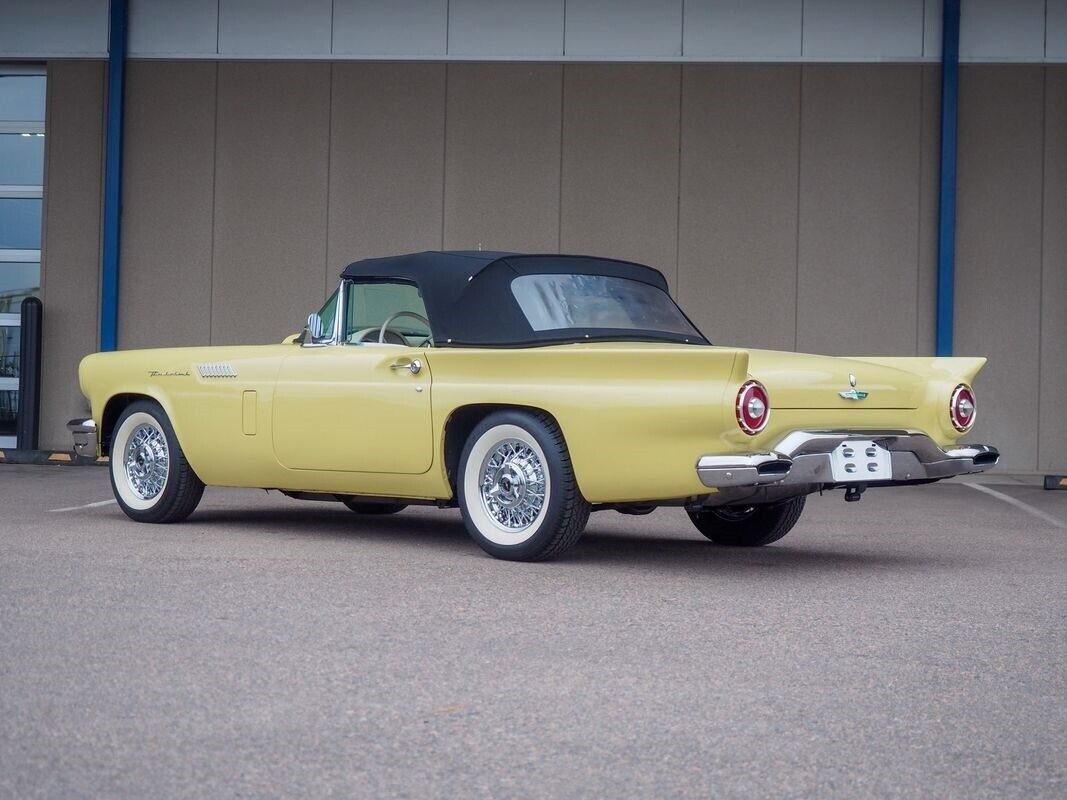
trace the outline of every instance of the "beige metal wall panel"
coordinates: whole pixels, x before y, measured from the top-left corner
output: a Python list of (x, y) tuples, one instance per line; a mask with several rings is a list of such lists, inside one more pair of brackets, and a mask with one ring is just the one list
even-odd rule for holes
[(234, 55), (257, 58), (324, 56), (330, 54), (332, 45), (333, 0), (219, 0), (218, 23), (218, 53), (224, 55)]
[(512, 64), (457, 64), (448, 66), (448, 85), (444, 225), (444, 246), (449, 249), (495, 249), (554, 253), (559, 246), (562, 65)]
[(1040, 381), (1041, 386), (1038, 469), (1045, 472), (1062, 474), (1067, 472), (1067, 424), (1063, 421), (1067, 395), (1067, 66), (1046, 67), (1045, 104), (1044, 196), (1043, 222)]
[(684, 4), (684, 33), (683, 50), (686, 57), (734, 58), (753, 61), (761, 57), (775, 59), (798, 59), (801, 54), (801, 33), (803, 0), (749, 0), (743, 3), (736, 0), (688, 0)]
[(330, 64), (312, 63), (219, 62), (218, 93), (213, 288), (211, 339), (213, 344), (274, 342), (300, 329), (303, 318), (323, 302), (327, 231), (327, 172), (329, 141)]
[(989, 442), (1002, 448), (1004, 469), (1034, 470), (1037, 463), (1041, 275), (1043, 122), (1043, 67), (1004, 66), (965, 66), (960, 69), (955, 344), (957, 355), (986, 355), (990, 361), (976, 383), (979, 405), (978, 424), (968, 439)]
[(995, 60), (1040, 59), (1044, 57), (1046, 0), (965, 0), (961, 5), (960, 32), (960, 59), (984, 59)]
[(334, 55), (383, 56), (443, 56), (447, 51), (448, 21), (448, 0), (333, 0), (332, 42)]
[(342, 267), (358, 259), (441, 247), (444, 160), (445, 66), (440, 64), (364, 63), (333, 64), (329, 192), (329, 237), (325, 279), (327, 288), (335, 285)]
[(128, 52), (131, 57), (146, 55), (157, 57), (166, 55), (177, 56), (204, 55), (214, 56), (218, 49), (218, 26), (219, 0), (183, 0), (179, 3), (169, 0), (133, 0), (129, 4), (129, 29)]
[(617, 56), (625, 58), (676, 57), (682, 54), (682, 14), (683, 0), (660, 0), (653, 2), (646, 0), (567, 0), (565, 7), (565, 52), (568, 56), (589, 57)]
[(123, 181), (124, 204), (122, 217), (119, 343), (121, 349), (208, 344), (210, 330), (215, 131), (216, 62), (131, 61), (127, 67)]
[(677, 285), (677, 214), (680, 119), (680, 67), (675, 65), (619, 64), (615, 65), (566, 65), (564, 79), (560, 248), (563, 252), (596, 254), (629, 259), (654, 266), (664, 272), (673, 290)]
[(942, 48), (942, 12), (943, 14), (942, 3), (935, 0), (925, 0), (924, 9), (923, 54), (925, 58), (940, 59)]
[(922, 66), (922, 96), (920, 156), (920, 184), (917, 208), (919, 223), (918, 252), (918, 274), (916, 304), (917, 324), (916, 355), (934, 355), (936, 348), (936, 317), (940, 182), (940, 66)]
[(678, 300), (688, 315), (716, 343), (794, 350), (797, 264), (797, 196), (800, 99), (800, 67), (796, 65), (694, 65), (684, 67), (683, 81), (680, 195)]
[(797, 349), (806, 351), (835, 354), (913, 354), (916, 349), (916, 297), (918, 277), (921, 87), (921, 66), (805, 65), (803, 69), (800, 179), (797, 318)]
[(49, 63), (47, 90), (47, 119), (44, 229), (42, 247), (42, 300), (44, 305), (42, 398), (40, 443), (43, 448), (70, 449), (70, 438), (65, 426), (69, 419), (87, 413), (87, 404), (80, 392), (77, 371), (81, 358), (97, 349), (99, 322), (99, 279), (102, 196), (104, 96), (105, 71), (103, 62), (58, 61)]
[(527, 0), (449, 0), (448, 52), (451, 57), (471, 56), (512, 58), (531, 57), (558, 57), (563, 55), (564, 35), (564, 0), (542, 0), (533, 4)]
[(1046, 58), (1050, 61), (1067, 61), (1067, 0), (1047, 0), (1046, 14), (1045, 51)]
[(108, 0), (8, 0), (0, 4), (0, 57), (56, 58), (73, 57), (106, 57), (108, 46)]
[(803, 0), (803, 54), (806, 59), (842, 59), (859, 58), (864, 60), (911, 58), (920, 58), (923, 53), (924, 1), (920, 0), (867, 0), (860, 2), (853, 0)]

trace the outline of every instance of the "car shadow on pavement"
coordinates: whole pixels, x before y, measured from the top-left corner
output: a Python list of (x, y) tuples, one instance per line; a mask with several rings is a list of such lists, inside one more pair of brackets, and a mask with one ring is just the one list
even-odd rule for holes
[[(959, 554), (890, 551), (867, 542), (851, 542), (847, 550), (824, 542), (806, 544), (803, 532), (795, 540), (758, 548), (737, 548), (717, 546), (703, 539), (641, 533), (605, 531), (600, 527), (585, 534), (571, 551), (547, 565), (646, 566), (650, 569), (669, 569), (692, 573), (770, 569), (807, 572), (840, 572), (844, 570), (938, 571), (960, 565)], [(199, 510), (188, 522), (208, 529), (217, 528), (220, 536), (230, 532), (251, 535), (303, 537), (353, 543), (384, 544), (397, 547), (434, 548), (444, 552), (489, 559), (470, 539), (457, 512), (407, 513), (385, 516), (358, 516), (342, 510), (300, 507), (250, 509), (246, 507), (229, 509), (216, 508)]]
[(705, 540), (597, 532), (584, 535), (575, 548), (561, 559), (571, 563), (591, 563), (632, 567), (638, 564), (694, 572), (702, 571), (779, 570), (810, 572), (822, 571), (839, 572), (846, 570), (899, 570), (904, 571), (941, 570), (958, 564), (960, 560), (947, 554), (915, 554), (872, 549), (859, 542), (852, 548), (845, 550), (823, 544), (807, 546), (800, 536), (792, 542), (782, 542), (763, 547), (752, 548), (719, 546)]

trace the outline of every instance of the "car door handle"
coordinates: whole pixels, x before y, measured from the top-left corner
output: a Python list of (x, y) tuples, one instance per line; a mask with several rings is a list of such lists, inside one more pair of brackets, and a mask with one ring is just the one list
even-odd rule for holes
[(420, 359), (414, 359), (409, 361), (399, 361), (391, 365), (389, 369), (396, 370), (400, 370), (405, 369), (409, 371), (414, 375), (419, 373), (423, 367)]

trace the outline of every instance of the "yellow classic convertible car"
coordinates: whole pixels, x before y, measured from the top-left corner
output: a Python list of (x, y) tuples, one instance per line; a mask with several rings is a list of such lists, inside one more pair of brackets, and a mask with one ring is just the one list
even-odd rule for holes
[(757, 546), (777, 541), (795, 525), (811, 492), (843, 488), (846, 500), (859, 500), (866, 489), (923, 483), (991, 468), (1000, 456), (992, 446), (958, 443), (976, 421), (976, 401), (971, 385), (985, 358), (842, 358), (713, 346), (673, 301), (661, 272), (647, 266), (605, 258), (480, 252), (428, 252), (354, 262), (343, 271), (338, 288), (302, 331), (279, 344), (143, 350), (89, 355), (80, 364), (80, 382), (93, 416), (70, 422), (78, 454), (108, 455), (114, 496), (127, 516), (141, 522), (178, 522), (193, 513), (206, 485), (276, 489), (294, 498), (339, 501), (358, 514), (392, 514), (414, 503), (459, 508), (471, 537), (489, 554), (510, 560), (539, 560), (558, 556), (577, 542), (592, 510), (645, 514), (660, 506), (684, 506), (697, 530), (718, 545)]

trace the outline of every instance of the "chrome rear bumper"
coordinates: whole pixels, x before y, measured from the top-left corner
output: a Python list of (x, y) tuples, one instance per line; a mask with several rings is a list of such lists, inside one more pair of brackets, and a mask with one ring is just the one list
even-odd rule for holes
[(982, 472), (996, 465), (999, 459), (999, 450), (989, 445), (965, 445), (947, 450), (941, 448), (927, 434), (909, 431), (799, 431), (789, 435), (779, 442), (772, 452), (701, 457), (697, 464), (697, 474), (705, 486), (716, 489), (761, 486), (826, 485), (838, 483), (833, 478), (830, 453), (843, 442), (851, 440), (872, 440), (890, 452), (892, 463), (892, 479), (888, 483), (904, 483), (934, 480), (965, 474)]
[(73, 438), (73, 448), (76, 454), (96, 458), (98, 454), (98, 439), (96, 422), (90, 418), (85, 419), (75, 419), (68, 422), (67, 427)]

